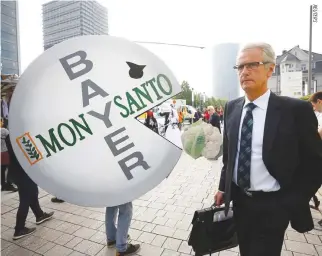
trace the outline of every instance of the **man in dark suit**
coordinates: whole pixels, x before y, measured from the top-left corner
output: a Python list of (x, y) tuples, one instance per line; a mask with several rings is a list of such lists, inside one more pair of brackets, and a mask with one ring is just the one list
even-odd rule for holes
[(314, 227), (309, 205), (310, 200), (320, 186), (322, 173), (322, 143), (317, 131), (318, 124), (310, 103), (296, 99), (277, 96), (268, 90), (267, 82), (274, 70), (275, 64), (275, 54), (271, 46), (265, 43), (244, 45), (237, 58), (237, 65), (233, 68), (237, 70), (242, 88), (245, 92), (245, 97), (239, 98), (226, 104), (224, 119), (223, 165), (219, 187), (219, 191), (215, 195), (215, 201), (217, 205), (225, 204), (226, 212), (232, 199), (241, 256), (280, 256), (285, 232), (290, 221), (292, 227), (299, 232), (307, 232)]

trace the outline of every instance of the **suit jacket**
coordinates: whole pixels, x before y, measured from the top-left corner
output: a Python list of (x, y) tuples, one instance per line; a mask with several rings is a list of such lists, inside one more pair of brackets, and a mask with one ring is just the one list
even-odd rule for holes
[[(301, 100), (285, 97), (281, 97), (271, 93), (269, 100), (265, 122), (263, 144), (263, 161), (268, 171), (280, 184), (281, 190), (285, 191), (283, 202), (289, 211), (291, 224), (293, 228), (300, 232), (306, 232), (310, 230), (314, 227), (309, 205), (309, 201), (319, 188), (321, 184), (322, 170), (322, 142), (317, 131), (318, 123), (310, 103)], [(226, 211), (227, 213), (231, 197), (231, 188), (236, 156), (241, 114), (244, 104), (244, 97), (226, 103), (224, 118), (223, 165), (219, 187), (219, 190), (225, 192), (224, 196)]]

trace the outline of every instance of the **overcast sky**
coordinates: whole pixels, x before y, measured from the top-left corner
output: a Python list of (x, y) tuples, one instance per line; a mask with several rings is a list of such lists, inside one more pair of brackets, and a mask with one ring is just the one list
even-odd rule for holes
[[(219, 43), (228, 42), (236, 42), (243, 43), (251, 41), (264, 41), (272, 44), (277, 54), (281, 53), (283, 49), (289, 49), (297, 45), (308, 50), (309, 42), (309, 5), (317, 3), (317, 1), (303, 0), (296, 2), (292, 0), (265, 1), (251, 0), (227, 0), (223, 1), (207, 0), (98, 0), (101, 4), (108, 8), (109, 30), (110, 35), (122, 37), (135, 41), (152, 41), (183, 44), (197, 45), (209, 47)], [(155, 45), (144, 45), (164, 60), (175, 73), (179, 81), (186, 80), (197, 90), (211, 93), (211, 79), (205, 71), (210, 69), (210, 48), (205, 50)], [(41, 0), (19, 0), (21, 62), (22, 72), (39, 55), (43, 52), (42, 23), (41, 5), (49, 1)], [(319, 11), (319, 23), (314, 23), (313, 32), (313, 51), (322, 53), (322, 12)], [(320, 10), (322, 10), (322, 4), (320, 4)]]

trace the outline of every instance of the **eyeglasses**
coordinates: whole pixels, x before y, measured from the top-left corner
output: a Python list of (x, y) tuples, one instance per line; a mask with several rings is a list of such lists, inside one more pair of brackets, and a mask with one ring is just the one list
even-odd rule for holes
[(259, 65), (262, 65), (270, 63), (268, 62), (249, 62), (251, 63), (247, 63), (239, 65), (234, 65), (236, 66), (232, 67), (240, 72), (244, 69), (245, 66), (247, 70), (253, 70), (259, 67)]

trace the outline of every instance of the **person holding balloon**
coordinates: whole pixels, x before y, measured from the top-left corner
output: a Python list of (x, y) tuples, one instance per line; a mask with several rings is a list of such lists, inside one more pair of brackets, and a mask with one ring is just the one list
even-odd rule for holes
[[(139, 251), (141, 245), (137, 244), (133, 245), (135, 244), (128, 243), (129, 236), (128, 233), (133, 213), (133, 208), (132, 201), (118, 206), (110, 207), (106, 207), (105, 223), (106, 227), (107, 242), (107, 246), (110, 248), (116, 246), (116, 256), (124, 256), (131, 255)], [(117, 213), (118, 211), (118, 217), (117, 228), (115, 222)]]
[(18, 188), (19, 198), (19, 205), (16, 217), (16, 223), (14, 235), (12, 240), (17, 240), (24, 237), (29, 235), (35, 232), (36, 228), (26, 228), (25, 224), (29, 210), (29, 206), (31, 208), (36, 218), (36, 224), (38, 225), (46, 221), (50, 220), (53, 216), (54, 212), (47, 213), (42, 210), (40, 206), (38, 196), (39, 192), (37, 184), (33, 182), (23, 169), (18, 161), (14, 152), (12, 146), (9, 135), (5, 139), (6, 145), (8, 150), (10, 161), (9, 168), (12, 173), (13, 179)]

